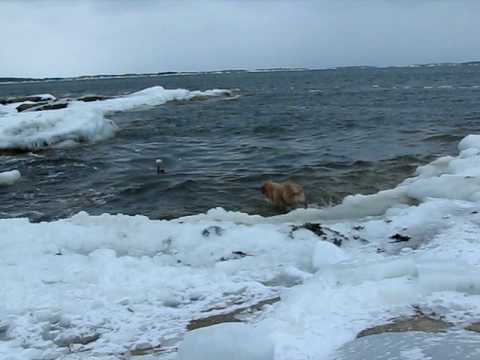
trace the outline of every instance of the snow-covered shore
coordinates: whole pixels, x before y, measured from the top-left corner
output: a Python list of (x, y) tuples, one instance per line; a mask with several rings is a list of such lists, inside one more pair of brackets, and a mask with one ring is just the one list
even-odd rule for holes
[[(169, 221), (150, 220), (142, 216), (109, 215), (93, 216), (83, 213), (65, 220), (34, 224), (25, 219), (0, 219), (0, 339), (0, 359), (114, 359), (140, 348), (161, 349), (161, 355), (176, 359), (175, 347), (181, 346), (181, 360), (189, 359), (191, 344), (202, 343), (202, 332), (182, 349), (182, 340), (189, 320), (225, 312), (279, 296), (281, 300), (246, 318), (256, 334), (251, 344), (253, 349), (260, 338), (264, 343), (254, 355), (259, 359), (330, 359), (337, 348), (351, 340), (362, 330), (398, 316), (413, 314), (415, 306), (435, 312), (459, 327), (480, 319), (480, 136), (470, 135), (459, 144), (460, 155), (444, 157), (418, 169), (415, 177), (406, 180), (393, 189), (367, 196), (357, 195), (348, 197), (337, 207), (297, 211), (278, 217), (266, 218), (214, 209), (206, 214)], [(243, 331), (233, 324), (211, 338), (208, 347), (195, 347), (196, 359), (202, 359), (216, 350), (227, 356), (237, 348), (224, 346)], [(305, 228), (292, 227), (306, 222), (325, 223), (326, 239), (341, 234), (343, 240), (340, 248)]]

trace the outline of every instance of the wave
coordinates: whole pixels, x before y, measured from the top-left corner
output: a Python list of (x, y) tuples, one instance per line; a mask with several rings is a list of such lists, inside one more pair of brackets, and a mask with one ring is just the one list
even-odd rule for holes
[(118, 129), (117, 125), (111, 120), (106, 117), (107, 113), (130, 110), (144, 106), (157, 106), (173, 101), (189, 101), (214, 97), (231, 96), (231, 91), (218, 89), (203, 91), (191, 91), (184, 89), (167, 90), (160, 86), (156, 86), (125, 96), (102, 101), (85, 103), (80, 101), (72, 101), (67, 108), (51, 111), (27, 112), (17, 113), (11, 105), (5, 106), (0, 106), (1, 119), (0, 124), (0, 150), (16, 150), (29, 151), (55, 147), (69, 146), (80, 143), (100, 141), (113, 136)]
[(423, 141), (436, 142), (442, 142), (440, 143), (449, 142), (459, 142), (462, 138), (463, 137), (459, 135), (447, 134), (435, 134), (437, 135), (432, 135), (424, 138)]

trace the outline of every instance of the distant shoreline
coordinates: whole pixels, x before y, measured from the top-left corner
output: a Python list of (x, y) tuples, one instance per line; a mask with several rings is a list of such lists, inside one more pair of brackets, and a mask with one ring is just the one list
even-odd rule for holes
[(242, 69), (236, 69), (190, 72), (178, 72), (174, 71), (151, 73), (138, 73), (87, 75), (71, 77), (50, 77), (40, 78), (18, 77), (0, 77), (0, 84), (30, 83), (37, 82), (70, 81), (113, 79), (123, 79), (128, 78), (151, 77), (176, 76), (225, 74), (248, 73), (277, 72), (308, 71), (343, 70), (344, 69), (378, 69), (401, 68), (433, 67), (444, 66), (480, 66), (480, 61), (468, 61), (470, 62), (450, 63), (439, 63), (417, 64), (398, 66), (344, 66), (321, 68), (262, 68), (250, 70)]

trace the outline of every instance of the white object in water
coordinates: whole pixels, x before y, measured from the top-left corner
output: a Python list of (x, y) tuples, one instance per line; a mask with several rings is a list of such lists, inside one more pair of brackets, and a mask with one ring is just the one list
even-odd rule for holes
[(162, 159), (156, 159), (157, 173), (157, 174), (164, 173), (165, 173), (165, 171), (162, 167), (163, 161)]
[(274, 356), (274, 346), (267, 334), (254, 327), (241, 323), (224, 323), (188, 332), (179, 347), (178, 360), (221, 360), (225, 359), (232, 360), (273, 360)]
[(0, 186), (4, 185), (9, 186), (7, 185), (12, 185), (16, 182), (21, 178), (21, 173), (17, 170), (11, 170), (13, 171), (9, 171), (0, 173)]

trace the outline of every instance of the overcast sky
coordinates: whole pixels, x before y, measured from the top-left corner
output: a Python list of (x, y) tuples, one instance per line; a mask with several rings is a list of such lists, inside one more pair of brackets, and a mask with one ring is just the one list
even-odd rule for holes
[(197, 0), (0, 0), (0, 77), (13, 76), (46, 77), (107, 73), (112, 74), (136, 72), (193, 71), (238, 68), (301, 67), (320, 68), (349, 65), (374, 65), (379, 66), (437, 62), (452, 62), (480, 60), (480, 0)]

